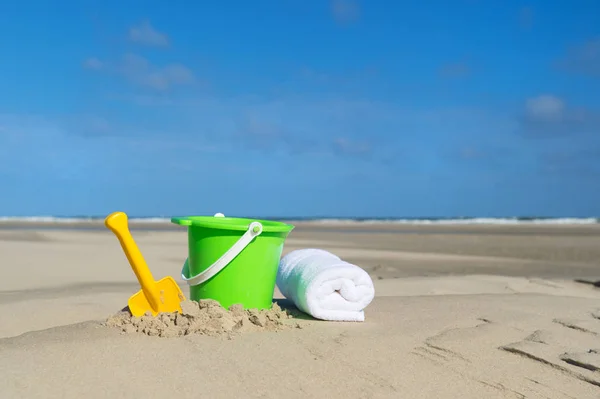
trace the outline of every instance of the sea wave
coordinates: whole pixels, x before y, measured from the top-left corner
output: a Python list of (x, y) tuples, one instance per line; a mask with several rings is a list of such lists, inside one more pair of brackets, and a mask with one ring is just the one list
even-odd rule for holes
[[(290, 222), (303, 222), (321, 224), (394, 224), (421, 225), (480, 225), (484, 224), (495, 225), (570, 225), (596, 224), (600, 223), (600, 219), (596, 218), (521, 218), (517, 217), (509, 218), (296, 218), (262, 217), (258, 219), (278, 220)], [(64, 224), (99, 223), (103, 222), (104, 217), (64, 217), (46, 216), (0, 217), (0, 223)], [(170, 223), (170, 218), (160, 217), (131, 217), (129, 221), (133, 223), (164, 224)]]
[(534, 225), (555, 225), (578, 224), (595, 224), (600, 223), (599, 218), (449, 218), (447, 219), (443, 218), (435, 219), (430, 219), (317, 219), (311, 220), (311, 222), (327, 224), (352, 224), (356, 223), (373, 224), (400, 224), (423, 225), (463, 225), (482, 224), (505, 225), (536, 224)]
[[(100, 222), (104, 222), (104, 217), (65, 217), (41, 216), (11, 217), (13, 216), (5, 217), (0, 216), (0, 223), (39, 223), (58, 224), (62, 223), (66, 224), (89, 223)], [(150, 218), (129, 218), (129, 222), (140, 223), (170, 223), (170, 218), (164, 218), (152, 217)]]

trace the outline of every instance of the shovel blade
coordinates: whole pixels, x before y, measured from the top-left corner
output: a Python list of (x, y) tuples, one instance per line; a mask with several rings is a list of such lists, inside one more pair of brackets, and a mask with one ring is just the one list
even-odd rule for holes
[(181, 313), (181, 306), (180, 304), (185, 298), (180, 288), (173, 278), (168, 276), (156, 282), (155, 288), (159, 294), (159, 305), (158, 309), (153, 309), (142, 289), (128, 299), (128, 304), (131, 314), (137, 317), (141, 317), (147, 312), (151, 312), (153, 316), (155, 316), (162, 312), (166, 312), (171, 313), (176, 311)]

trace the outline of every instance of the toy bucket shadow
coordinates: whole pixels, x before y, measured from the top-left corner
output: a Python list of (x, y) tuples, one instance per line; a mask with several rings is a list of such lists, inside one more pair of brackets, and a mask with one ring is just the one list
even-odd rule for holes
[(598, 288), (600, 288), (600, 280), (588, 279), (575, 279), (574, 281), (578, 283), (591, 285), (592, 286)]
[(311, 316), (299, 310), (291, 300), (284, 298), (277, 298), (272, 301), (277, 304), (281, 309), (285, 311), (289, 314), (295, 319), (310, 320), (318, 320)]

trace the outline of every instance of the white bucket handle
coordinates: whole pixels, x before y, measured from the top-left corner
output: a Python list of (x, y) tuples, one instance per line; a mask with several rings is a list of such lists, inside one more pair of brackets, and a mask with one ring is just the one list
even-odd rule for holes
[(236, 243), (230, 248), (217, 260), (210, 266), (198, 274), (189, 278), (185, 276), (185, 270), (189, 269), (188, 258), (185, 262), (181, 274), (182, 279), (187, 282), (188, 285), (195, 286), (205, 282), (225, 268), (234, 258), (242, 252), (242, 251), (254, 238), (262, 233), (263, 227), (261, 223), (256, 221), (249, 224), (248, 229)]

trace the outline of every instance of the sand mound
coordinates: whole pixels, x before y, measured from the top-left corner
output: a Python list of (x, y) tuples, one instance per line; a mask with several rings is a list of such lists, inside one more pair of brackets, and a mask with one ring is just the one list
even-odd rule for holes
[(141, 317), (132, 316), (128, 310), (123, 311), (109, 318), (106, 322), (106, 326), (119, 328), (125, 333), (140, 333), (151, 336), (168, 337), (175, 337), (196, 334), (215, 336), (224, 335), (232, 336), (238, 333), (254, 331), (277, 331), (297, 326), (289, 320), (292, 316), (275, 302), (270, 310), (260, 310), (252, 309), (244, 310), (242, 305), (232, 305), (228, 310), (222, 307), (217, 301), (211, 300), (192, 301), (188, 300), (181, 303), (182, 313), (175, 312), (171, 313), (162, 313), (155, 317), (148, 313)]

